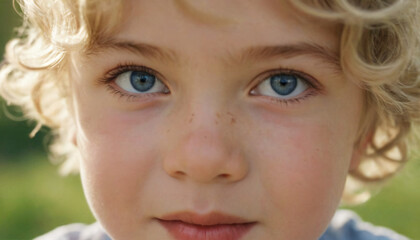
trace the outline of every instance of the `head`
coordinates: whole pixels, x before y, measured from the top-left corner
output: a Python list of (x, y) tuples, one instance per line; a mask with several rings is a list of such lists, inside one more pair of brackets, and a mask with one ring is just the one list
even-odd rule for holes
[[(80, 171), (87, 200), (95, 216), (114, 239), (172, 239), (166, 220), (178, 219), (195, 222), (211, 221), (210, 213), (218, 220), (253, 223), (242, 239), (315, 239), (323, 233), (341, 199), (355, 200), (353, 183), (364, 184), (381, 181), (393, 175), (407, 159), (408, 139), (418, 118), (418, 107), (420, 88), (418, 81), (418, 20), (413, 12), (419, 1), (296, 1), (266, 0), (257, 2), (164, 0), (160, 1), (63, 1), (48, 2), (42, 1), (21, 1), (26, 20), (22, 37), (12, 40), (8, 46), (6, 60), (1, 72), (1, 91), (6, 100), (22, 107), (29, 117), (54, 130), (57, 137), (52, 152), (66, 157), (65, 168)], [(237, 216), (234, 220), (220, 217), (219, 213)]]

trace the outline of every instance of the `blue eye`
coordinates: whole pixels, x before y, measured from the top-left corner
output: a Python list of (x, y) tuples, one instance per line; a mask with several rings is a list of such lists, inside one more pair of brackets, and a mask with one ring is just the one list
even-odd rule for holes
[(273, 90), (280, 95), (285, 96), (289, 95), (291, 93), (296, 89), (298, 81), (296, 77), (292, 75), (275, 75), (271, 77), (270, 78), (270, 83)]
[(285, 74), (281, 73), (277, 74), (271, 76), (263, 81), (255, 88), (251, 92), (251, 94), (256, 95), (262, 95), (274, 97), (282, 99), (291, 99), (299, 95), (305, 91), (309, 88), (307, 80), (305, 80), (298, 76), (294, 74)]
[(154, 75), (150, 73), (143, 71), (128, 71), (121, 74), (116, 78), (115, 83), (124, 90), (133, 93), (157, 93), (155, 92), (167, 93), (169, 92), (168, 88)]
[(133, 88), (141, 92), (144, 92), (149, 90), (154, 86), (156, 81), (156, 77), (155, 76), (145, 72), (133, 71), (130, 75), (130, 81)]

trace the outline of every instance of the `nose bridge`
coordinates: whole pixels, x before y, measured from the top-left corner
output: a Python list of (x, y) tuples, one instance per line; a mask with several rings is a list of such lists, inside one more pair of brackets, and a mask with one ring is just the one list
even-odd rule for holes
[(172, 144), (164, 159), (163, 163), (165, 171), (171, 176), (177, 178), (187, 178), (194, 181), (201, 182), (208, 182), (216, 180), (236, 181), (244, 177), (247, 171), (247, 165), (244, 160), (240, 150), (236, 145), (233, 132), (232, 121), (233, 114), (227, 111), (223, 104), (218, 104), (214, 101), (200, 104), (196, 102), (176, 113), (178, 119), (182, 119), (173, 130), (170, 137)]
[(180, 137), (185, 139), (188, 143), (191, 138), (197, 145), (201, 142), (205, 145), (210, 145), (214, 146), (224, 140), (228, 141), (227, 137), (229, 136), (228, 132), (233, 129), (229, 129), (229, 120), (233, 118), (233, 114), (229, 112), (229, 107), (223, 99), (218, 95), (224, 95), (219, 93), (216, 89), (208, 87), (209, 91), (202, 91), (201, 94), (194, 94), (188, 98), (187, 103), (178, 108), (175, 118), (180, 119), (178, 128), (181, 130)]

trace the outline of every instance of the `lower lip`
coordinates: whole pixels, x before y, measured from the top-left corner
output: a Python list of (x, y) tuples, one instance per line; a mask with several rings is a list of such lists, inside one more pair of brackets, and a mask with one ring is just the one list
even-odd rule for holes
[(191, 224), (179, 221), (169, 221), (159, 220), (160, 224), (164, 226), (173, 237), (177, 240), (238, 240), (250, 230), (256, 223), (232, 224), (222, 224), (216, 225), (206, 226)]

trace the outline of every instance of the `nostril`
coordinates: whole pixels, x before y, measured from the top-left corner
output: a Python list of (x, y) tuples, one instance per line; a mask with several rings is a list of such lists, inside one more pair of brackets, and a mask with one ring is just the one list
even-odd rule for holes
[(178, 177), (182, 177), (186, 175), (183, 171), (176, 171), (174, 175)]
[(225, 179), (230, 177), (230, 174), (224, 173), (225, 174), (220, 174), (219, 177), (221, 178), (225, 178)]

